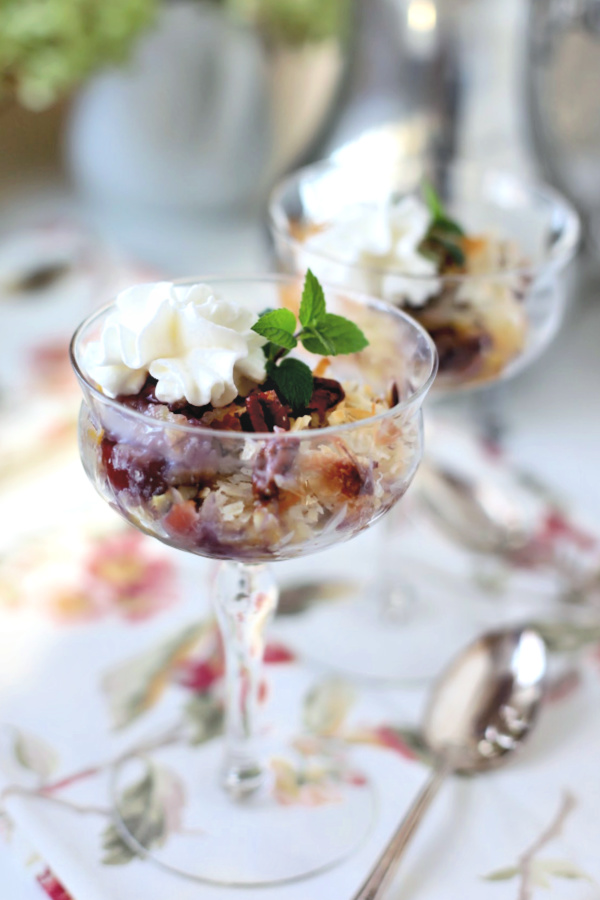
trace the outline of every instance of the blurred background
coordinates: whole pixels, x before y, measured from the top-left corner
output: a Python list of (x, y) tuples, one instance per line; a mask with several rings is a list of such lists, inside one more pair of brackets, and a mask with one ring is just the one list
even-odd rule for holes
[[(40, 436), (70, 441), (75, 392), (70, 407), (60, 392), (72, 390), (65, 349), (68, 335), (87, 311), (133, 281), (217, 272), (252, 272), (276, 267), (266, 224), (268, 190), (285, 171), (358, 142), (367, 166), (383, 145), (502, 164), (549, 180), (575, 203), (585, 222), (585, 252), (579, 259), (573, 297), (593, 315), (597, 220), (600, 203), (598, 100), (600, 3), (595, 0), (3, 0), (0, 7), (0, 399), (3, 421), (0, 437), (0, 477), (40, 452)], [(509, 415), (518, 443), (532, 406), (546, 408), (546, 397), (560, 398), (563, 408), (585, 410), (596, 394), (583, 364), (593, 332), (586, 317), (566, 325), (552, 351), (511, 387)], [(546, 441), (561, 439), (550, 416), (546, 435), (541, 421), (528, 437), (527, 455), (543, 466)], [(22, 390), (27, 392), (30, 415), (23, 415)]]
[[(581, 96), (581, 75), (593, 85), (592, 68), (598, 69), (594, 11), (598, 4), (509, 0), (203, 0), (4, 0), (0, 10), (1, 121), (0, 185), (4, 232), (56, 215), (72, 216), (126, 253), (174, 274), (261, 264), (259, 236), (251, 227), (261, 219), (269, 187), (284, 171), (331, 152), (369, 130), (393, 123), (395, 141), (410, 153), (433, 147), (441, 154), (458, 154), (541, 170), (582, 202), (590, 200), (588, 180), (593, 186), (598, 135), (592, 97)], [(229, 239), (220, 250), (220, 233), (230, 236), (232, 220), (239, 240), (234, 250)]]
[[(329, 153), (369, 131), (393, 124), (393, 140), (409, 153), (431, 148), (444, 155), (461, 155), (538, 171), (576, 201), (594, 237), (593, 211), (600, 199), (596, 167), (599, 137), (595, 86), (600, 70), (598, 2), (589, 0), (214, 0), (4, 0), (0, 9), (0, 189), (3, 233), (56, 216), (69, 216), (143, 263), (177, 274), (210, 269), (241, 269), (263, 264), (268, 249), (254, 226), (261, 222), (268, 190), (282, 172)], [(231, 222), (238, 240), (233, 251)]]

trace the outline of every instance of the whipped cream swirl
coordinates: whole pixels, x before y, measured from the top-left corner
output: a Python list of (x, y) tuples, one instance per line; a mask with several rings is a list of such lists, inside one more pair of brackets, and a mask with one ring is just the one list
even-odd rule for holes
[(244, 395), (266, 379), (265, 360), (262, 348), (266, 340), (250, 329), (257, 317), (250, 310), (218, 296), (209, 285), (176, 286), (166, 281), (153, 284), (141, 284), (124, 291), (116, 298), (115, 309), (107, 316), (100, 338), (86, 347), (83, 359), (84, 369), (109, 397), (136, 394), (142, 387), (148, 374), (157, 379), (155, 395), (162, 403), (173, 403), (184, 400), (195, 406), (212, 405), (217, 408), (229, 404), (240, 394)]
[[(429, 228), (431, 216), (427, 206), (415, 196), (407, 196), (399, 202), (389, 202), (376, 206), (354, 206), (345, 210), (334, 223), (307, 238), (303, 246), (306, 251), (325, 256), (338, 263), (382, 270), (382, 275), (375, 273), (361, 286), (397, 303), (406, 303), (412, 306), (421, 306), (441, 289), (435, 262), (419, 253), (418, 248)], [(311, 259), (310, 264), (316, 271), (320, 268)], [(327, 273), (322, 272), (322, 277), (327, 280)]]

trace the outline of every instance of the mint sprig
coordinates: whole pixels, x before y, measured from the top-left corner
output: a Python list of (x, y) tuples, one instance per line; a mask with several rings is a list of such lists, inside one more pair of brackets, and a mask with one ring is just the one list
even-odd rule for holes
[(280, 394), (290, 405), (295, 412), (307, 407), (313, 392), (313, 377), (309, 366), (295, 358), (286, 359), (287, 355), (300, 341), (307, 351), (318, 355), (333, 356), (358, 352), (369, 345), (366, 337), (357, 325), (344, 317), (327, 312), (323, 287), (309, 268), (306, 275), (299, 312), (300, 330), (296, 331), (296, 316), (288, 309), (269, 310), (259, 317), (252, 330), (268, 339), (263, 349), (267, 362), (267, 372)]
[(431, 221), (427, 232), (418, 248), (421, 255), (433, 260), (440, 272), (447, 265), (463, 266), (466, 260), (462, 245), (462, 238), (466, 235), (461, 225), (447, 215), (442, 201), (432, 184), (425, 178), (422, 183), (422, 194), (431, 216)]

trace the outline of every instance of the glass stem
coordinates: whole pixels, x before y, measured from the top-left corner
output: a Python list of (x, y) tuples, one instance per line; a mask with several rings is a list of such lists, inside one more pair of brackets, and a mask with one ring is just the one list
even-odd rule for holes
[(377, 578), (377, 599), (381, 616), (386, 622), (402, 624), (408, 620), (413, 612), (416, 599), (414, 590), (403, 575), (398, 563), (396, 552), (396, 543), (398, 539), (398, 515), (396, 509), (392, 509), (385, 517), (382, 523), (383, 534), (378, 544), (378, 550), (379, 562)]
[(223, 780), (226, 789), (234, 799), (241, 799), (255, 792), (263, 784), (265, 772), (257, 744), (257, 716), (262, 679), (265, 629), (276, 608), (278, 596), (276, 585), (269, 568), (264, 565), (251, 565), (228, 561), (220, 565), (215, 582), (214, 603), (224, 647), (226, 667), (226, 753)]

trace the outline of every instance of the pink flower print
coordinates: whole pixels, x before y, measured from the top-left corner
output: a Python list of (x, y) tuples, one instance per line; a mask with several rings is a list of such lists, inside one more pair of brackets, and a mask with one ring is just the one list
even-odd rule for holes
[(418, 757), (413, 749), (409, 746), (401, 732), (401, 731), (390, 726), (382, 725), (369, 730), (365, 730), (362, 742), (370, 743), (383, 748), (391, 750), (408, 760), (414, 760)]
[(418, 732), (408, 728), (397, 727), (392, 725), (383, 724), (375, 727), (369, 726), (344, 733), (343, 738), (350, 743), (361, 744), (375, 746), (395, 752), (404, 759), (411, 761), (418, 760), (426, 764), (432, 764), (431, 755), (425, 746), (423, 740)]
[[(175, 675), (177, 683), (197, 693), (206, 693), (212, 690), (213, 686), (225, 676), (225, 663), (222, 643), (215, 625), (214, 645), (201, 655), (196, 654), (184, 660), (178, 665)], [(281, 664), (293, 662), (295, 657), (292, 651), (284, 645), (277, 642), (270, 642), (265, 646), (264, 659), (265, 664)], [(263, 681), (259, 689), (259, 702), (265, 702), (268, 692), (268, 685)]]
[(58, 881), (50, 870), (47, 868), (36, 878), (41, 887), (51, 900), (72, 900), (72, 898)]
[(197, 693), (205, 693), (211, 690), (214, 684), (223, 677), (224, 672), (223, 665), (212, 658), (211, 660), (189, 660), (179, 666), (177, 672), (177, 682), (181, 685)]
[(190, 655), (180, 660), (174, 672), (175, 682), (196, 693), (207, 693), (213, 689), (214, 685), (224, 677), (225, 671), (225, 659), (222, 641), (215, 622), (206, 640)]
[(281, 643), (274, 642), (270, 642), (265, 646), (264, 659), (265, 664), (277, 664), (294, 662), (296, 657), (290, 649)]
[(556, 510), (551, 510), (548, 514), (544, 522), (543, 535), (550, 541), (555, 541), (566, 540), (584, 551), (593, 551), (597, 545), (597, 539), (567, 519), (563, 514)]
[(68, 349), (68, 341), (64, 339), (34, 346), (29, 352), (31, 376), (36, 386), (44, 390), (59, 391), (69, 390), (74, 392), (78, 388), (70, 363)]
[(525, 568), (533, 568), (538, 566), (553, 565), (561, 548), (571, 548), (584, 556), (597, 554), (598, 548), (598, 542), (595, 536), (587, 532), (570, 520), (559, 510), (550, 508), (544, 517), (537, 531), (523, 547), (511, 553), (511, 559), (514, 565)]
[(132, 530), (102, 538), (94, 544), (84, 567), (84, 582), (86, 594), (90, 597), (92, 606), (104, 612), (114, 612), (132, 622), (146, 619), (172, 604), (177, 598), (174, 566), (169, 560), (153, 551), (149, 539), (137, 532)]

